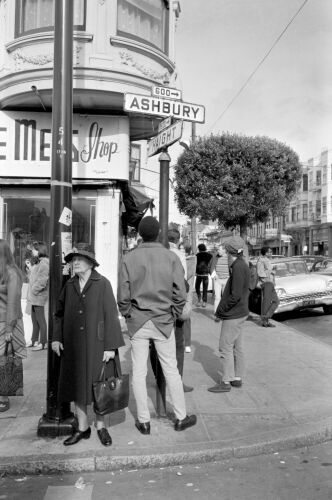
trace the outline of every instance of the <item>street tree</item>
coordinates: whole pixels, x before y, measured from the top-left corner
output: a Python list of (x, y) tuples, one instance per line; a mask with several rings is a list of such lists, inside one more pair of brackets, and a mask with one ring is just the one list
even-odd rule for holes
[(226, 228), (240, 226), (240, 234), (245, 237), (248, 227), (256, 223), (266, 221), (271, 213), (276, 216), (282, 215), (289, 202), (295, 193), (300, 181), (301, 173), (301, 168), (298, 156), (290, 147), (276, 140), (263, 136), (252, 137), (227, 133), (200, 138), (181, 154), (175, 167), (175, 195), (180, 212), (190, 217), (198, 217), (217, 221)]

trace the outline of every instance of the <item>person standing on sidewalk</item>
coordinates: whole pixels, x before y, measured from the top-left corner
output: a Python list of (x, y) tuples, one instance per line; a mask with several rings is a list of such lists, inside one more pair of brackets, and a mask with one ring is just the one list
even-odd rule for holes
[(45, 349), (47, 346), (47, 325), (45, 315), (45, 306), (48, 300), (49, 270), (49, 261), (47, 249), (47, 245), (43, 242), (34, 242), (32, 250), (33, 256), (38, 258), (38, 261), (32, 266), (30, 270), (28, 294), (28, 300), (31, 305), (31, 316), (33, 328), (31, 341), (27, 347), (32, 347), (33, 352)]
[[(67, 280), (60, 294), (54, 319), (54, 326), (52, 344), (52, 349), (61, 359), (58, 389), (58, 402), (74, 402), (78, 421), (78, 428), (62, 443), (66, 446), (74, 445), (83, 439), (89, 439), (91, 434), (91, 428), (88, 421), (87, 408), (93, 401), (93, 382), (98, 382), (104, 362), (106, 363), (105, 374), (107, 378), (115, 375), (114, 363), (108, 362), (118, 356), (118, 348), (124, 345), (116, 302), (110, 282), (94, 269), (99, 265), (92, 250), (89, 245), (77, 244), (77, 248), (65, 256), (65, 261), (73, 263), (74, 276)], [(96, 415), (96, 422), (97, 434), (102, 445), (109, 447), (112, 443), (112, 439), (106, 428), (104, 415)]]
[(249, 291), (249, 268), (243, 257), (243, 245), (238, 237), (230, 238), (224, 245), (229, 257), (230, 267), (230, 275), (216, 312), (216, 316), (220, 318), (222, 322), (219, 345), (219, 349), (221, 361), (221, 370), (222, 378), (220, 382), (212, 387), (207, 390), (214, 393), (230, 392), (231, 387), (241, 387), (244, 373), (244, 355), (242, 342), (243, 330), (244, 325), (249, 313), (248, 305)]
[[(191, 329), (191, 325), (190, 318), (185, 319), (177, 318), (175, 324), (175, 334), (176, 350), (177, 364), (179, 372), (183, 379), (184, 360), (185, 346), (185, 330)], [(185, 255), (178, 247), (180, 239), (180, 232), (176, 229), (170, 229), (168, 232), (168, 238), (170, 250), (178, 256), (181, 262), (184, 272), (184, 278), (187, 282), (187, 264)], [(191, 392), (194, 387), (183, 384), (184, 392)], [(189, 285), (188, 283), (187, 302), (189, 297), (188, 296), (190, 292)]]
[(150, 339), (154, 342), (158, 357), (165, 377), (176, 419), (174, 427), (176, 431), (181, 431), (196, 424), (196, 415), (187, 415), (182, 381), (177, 366), (174, 327), (175, 321), (181, 314), (186, 301), (186, 295), (183, 268), (179, 259), (176, 255), (157, 241), (159, 236), (160, 228), (159, 222), (153, 216), (146, 216), (140, 222), (138, 231), (143, 241), (138, 247), (124, 256), (122, 264), (118, 305), (120, 311), (126, 320), (131, 343), (132, 371), (133, 369), (132, 386), (137, 407), (137, 419), (135, 423), (136, 428), (143, 434), (150, 434), (150, 413), (148, 407), (146, 382), (148, 354)]
[(275, 273), (273, 270), (271, 259), (272, 251), (270, 247), (265, 246), (261, 248), (261, 255), (258, 259), (256, 266), (257, 274), (257, 287), (261, 289), (261, 321), (263, 327), (275, 327), (275, 325), (269, 321), (273, 315), (279, 304), (279, 300), (274, 286), (275, 282)]
[[(26, 358), (27, 354), (24, 333), (23, 317), (21, 306), (21, 295), (23, 279), (22, 273), (15, 263), (13, 255), (8, 244), (5, 240), (0, 239), (0, 357), (4, 357), (7, 343), (11, 341), (16, 355), (21, 358)], [(10, 404), (8, 396), (0, 393), (0, 412), (4, 412), (10, 409)]]
[[(205, 244), (198, 244), (198, 252), (196, 255), (196, 279), (195, 288), (198, 300), (198, 306), (203, 305), (201, 306), (206, 307), (207, 301), (207, 296), (209, 279), (211, 260), (212, 262), (212, 256), (207, 250)], [(203, 292), (202, 295), (200, 289), (202, 283)]]

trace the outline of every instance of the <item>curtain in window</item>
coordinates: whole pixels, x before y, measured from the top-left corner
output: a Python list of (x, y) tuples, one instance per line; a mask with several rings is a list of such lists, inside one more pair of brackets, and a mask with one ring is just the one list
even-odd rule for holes
[(118, 31), (146, 41), (164, 51), (164, 43), (165, 9), (163, 0), (118, 0)]
[[(44, 30), (48, 28), (53, 30), (54, 26), (54, 0), (21, 0), (21, 4), (22, 8), (20, 22), (20, 34), (39, 29)], [(74, 27), (84, 27), (84, 18), (85, 0), (74, 0)]]

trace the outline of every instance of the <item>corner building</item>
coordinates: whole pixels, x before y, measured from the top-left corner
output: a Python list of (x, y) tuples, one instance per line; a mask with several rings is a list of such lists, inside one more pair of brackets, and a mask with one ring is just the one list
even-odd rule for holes
[[(129, 93), (150, 96), (152, 85), (175, 87), (174, 36), (176, 21), (180, 12), (179, 2), (163, 0), (74, 0), (73, 71), (73, 206), (72, 243), (85, 242), (94, 246), (101, 272), (110, 279), (115, 290), (117, 286), (118, 266), (122, 248), (121, 239), (122, 188), (129, 180), (129, 166), (134, 162), (139, 164), (137, 141), (152, 137), (156, 132), (160, 117), (137, 113), (124, 113), (124, 94)], [(50, 192), (52, 133), (53, 44), (54, 40), (54, 0), (0, 0), (0, 236), (9, 242), (18, 265), (24, 271), (26, 255), (32, 240), (43, 240), (49, 244)]]

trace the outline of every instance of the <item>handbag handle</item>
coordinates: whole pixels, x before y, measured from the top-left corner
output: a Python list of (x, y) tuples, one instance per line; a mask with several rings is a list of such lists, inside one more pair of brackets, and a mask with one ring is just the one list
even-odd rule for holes
[(6, 344), (4, 354), (6, 356), (8, 356), (9, 352), (8, 353), (9, 344), (11, 347), (12, 355), (15, 356), (15, 351), (14, 349), (12, 340), (8, 340), (10, 341), (6, 341)]
[[(120, 377), (122, 376), (122, 372), (120, 363), (119, 358), (118, 356), (114, 356), (116, 357), (109, 361), (113, 361), (115, 366), (114, 367), (114, 374), (116, 378)], [(105, 369), (106, 367), (106, 361), (103, 361), (103, 364), (99, 379), (104, 382), (106, 381)]]

